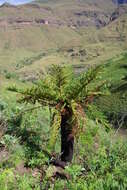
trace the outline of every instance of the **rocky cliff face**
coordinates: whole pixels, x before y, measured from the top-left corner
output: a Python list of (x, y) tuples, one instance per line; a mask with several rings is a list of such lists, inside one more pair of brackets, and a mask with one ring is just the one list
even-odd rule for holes
[[(115, 5), (110, 4), (110, 8), (106, 7), (105, 1), (95, 0), (93, 1), (91, 0), (87, 2), (87, 0), (83, 1), (84, 0), (67, 0), (69, 1), (63, 0), (65, 1), (58, 1), (61, 3), (56, 3), (54, 2), (53, 4), (47, 3), (42, 3), (36, 2), (24, 5), (17, 6), (11, 5), (6, 3), (0, 6), (0, 27), (10, 27), (19, 28), (31, 26), (42, 26), (46, 25), (59, 27), (64, 26), (72, 28), (74, 28), (91, 27), (100, 28), (104, 27), (122, 15), (122, 14), (127, 13), (127, 10), (123, 5), (117, 9)], [(113, 0), (114, 3), (118, 2), (119, 4), (127, 2), (127, 0)], [(107, 5), (112, 2), (112, 0), (108, 0), (110, 1), (107, 1)]]
[(125, 14), (127, 14), (127, 6), (119, 6), (119, 7), (115, 9), (113, 13), (111, 14), (110, 21), (113, 21), (117, 19), (121, 16)]
[(53, 25), (58, 26), (77, 27), (75, 28), (93, 26), (98, 28), (103, 27), (109, 23), (111, 15), (111, 12), (105, 10), (98, 7), (98, 4), (91, 4), (78, 1), (75, 1), (75, 3), (70, 4), (69, 1), (63, 6), (61, 3), (60, 5), (55, 7), (43, 4), (44, 3), (33, 3), (25, 5), (20, 6), (16, 6), (10, 5), (6, 3), (1, 6), (0, 7), (0, 13), (1, 11), (0, 20), (0, 26), (11, 26), (21, 26), (26, 25), (24, 26), (33, 25)]
[[(18, 73), (26, 73), (29, 69), (29, 73), (35, 73), (34, 65), (38, 71), (43, 65), (65, 62), (74, 63), (74, 64), (88, 62), (96, 64), (93, 60), (100, 61), (108, 59), (114, 55), (127, 47), (127, 16), (126, 5), (120, 5), (118, 8), (115, 3), (111, 0), (44, 0), (46, 1), (42, 0), (25, 5), (15, 6), (7, 4), (0, 6), (0, 55), (2, 55), (0, 59), (0, 71), (3, 67), (3, 64), (6, 64), (6, 67), (12, 70), (16, 68)], [(40, 53), (44, 53), (45, 51), (46, 55), (40, 55)], [(29, 66), (31, 63), (32, 67)]]

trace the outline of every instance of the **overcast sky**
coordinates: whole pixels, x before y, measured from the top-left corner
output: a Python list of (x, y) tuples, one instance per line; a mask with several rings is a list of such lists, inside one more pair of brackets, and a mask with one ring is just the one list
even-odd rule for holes
[(23, 4), (31, 1), (33, 0), (0, 0), (0, 5), (6, 2), (8, 3), (17, 5), (18, 4)]

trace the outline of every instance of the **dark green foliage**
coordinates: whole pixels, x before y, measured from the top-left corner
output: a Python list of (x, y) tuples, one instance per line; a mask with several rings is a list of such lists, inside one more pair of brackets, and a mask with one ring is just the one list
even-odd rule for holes
[[(48, 117), (49, 113), (48, 113), (47, 109), (39, 109), (38, 111), (34, 110), (32, 114), (29, 112), (25, 113), (21, 113), (21, 109), (25, 110), (24, 109), (23, 107), (20, 107), (14, 104), (13, 106), (8, 109), (7, 107), (2, 114), (4, 117), (2, 123), (5, 119), (6, 125), (6, 130), (4, 130), (3, 136), (1, 141), (0, 144), (1, 147), (11, 147), (12, 144), (15, 144), (13, 140), (18, 139), (19, 142), (21, 147), (23, 147), (25, 156), (24, 163), (28, 166), (33, 167), (33, 165), (37, 165), (39, 168), (39, 163), (41, 164), (47, 161), (50, 157), (46, 151), (46, 146), (48, 137), (49, 137), (48, 133), (49, 129), (49, 121)], [(29, 110), (31, 111), (31, 106), (28, 106)], [(35, 163), (31, 162), (31, 160), (35, 160)], [(0, 127), (4, 126), (0, 123)], [(2, 129), (0, 128), (1, 132), (2, 132)]]
[(101, 74), (102, 79), (106, 79), (109, 80), (110, 86), (110, 90), (111, 94), (109, 96), (105, 97), (100, 97), (100, 98), (96, 100), (95, 104), (100, 110), (102, 112), (105, 114), (111, 124), (116, 127), (122, 127), (126, 128), (127, 126), (127, 79), (126, 81), (127, 73), (127, 54), (123, 54), (122, 58), (118, 60), (114, 61), (109, 61), (104, 67), (104, 71), (102, 76)]
[(18, 77), (16, 73), (12, 73), (7, 71), (5, 73), (5, 78), (8, 79), (12, 79), (10, 78), (17, 79), (18, 79)]
[(7, 106), (7, 105), (4, 101), (0, 99), (0, 112), (4, 110)]
[(108, 97), (102, 98), (100, 98), (97, 102), (98, 107), (100, 110), (101, 111), (106, 115), (110, 123), (113, 124), (114, 127), (125, 127), (126, 129), (127, 125), (127, 102), (126, 98), (122, 98), (120, 95), (116, 94), (111, 94), (113, 95)]
[(86, 106), (91, 100), (91, 98), (96, 97), (102, 95), (105, 88), (104, 82), (102, 81), (95, 85), (94, 83), (96, 80), (99, 73), (101, 69), (101, 66), (97, 66), (92, 68), (90, 68), (84, 73), (78, 76), (75, 75), (71, 67), (56, 65), (52, 65), (52, 66), (46, 76), (40, 80), (37, 84), (30, 88), (28, 88), (24, 90), (20, 89), (16, 89), (15, 87), (9, 88), (9, 90), (14, 91), (15, 91), (21, 94), (21, 98), (18, 102), (29, 102), (35, 104), (36, 102), (42, 105), (43, 106), (48, 106), (55, 109), (53, 110), (55, 111), (52, 110), (56, 116), (53, 119), (52, 130), (49, 145), (50, 148), (53, 149), (55, 143), (57, 138), (59, 129), (61, 124), (62, 116), (62, 114), (67, 108), (71, 110), (72, 114), (73, 115), (68, 118), (68, 124), (69, 122), (73, 132), (72, 132), (75, 137), (81, 130), (83, 130), (84, 125), (83, 123), (85, 119), (83, 115), (84, 109), (83, 111), (82, 106)]
[(17, 86), (14, 85), (7, 87), (7, 91), (8, 90), (15, 92), (17, 88), (15, 87)]
[[(97, 107), (94, 103), (93, 105), (89, 105), (87, 108), (86, 112), (89, 118), (93, 120), (98, 124), (100, 124), (105, 127), (105, 128), (108, 132), (111, 128), (110, 124), (106, 115), (105, 113), (104, 115), (104, 113), (100, 111), (99, 106)], [(102, 99), (104, 99), (103, 97)]]
[(87, 99), (91, 94), (96, 96), (100, 94), (101, 94), (100, 89), (104, 87), (104, 83), (102, 82), (98, 85), (96, 85), (90, 86), (90, 83), (95, 81), (98, 73), (100, 72), (100, 66), (93, 68), (88, 69), (88, 71), (82, 74), (78, 77), (75, 77), (74, 73), (70, 71), (70, 67), (64, 67), (56, 65), (53, 65), (50, 70), (47, 76), (43, 79), (31, 88), (24, 90), (9, 87), (9, 90), (16, 91), (22, 94), (22, 96), (21, 100), (23, 101), (35, 103), (37, 101), (43, 105), (49, 105), (54, 106), (61, 102), (65, 102), (66, 104), (70, 104), (70, 101), (73, 100), (81, 102), (87, 100)]
[(120, 69), (124, 69), (126, 72), (126, 73), (121, 79), (118, 85), (113, 87), (112, 86), (112, 91), (113, 93), (117, 93), (121, 94), (121, 96), (127, 95), (127, 64), (124, 64), (120, 66)]

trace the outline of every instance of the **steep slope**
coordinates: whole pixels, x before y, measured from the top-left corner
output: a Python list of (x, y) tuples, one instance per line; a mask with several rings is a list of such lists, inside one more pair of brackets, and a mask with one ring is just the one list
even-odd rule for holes
[(38, 2), (16, 7), (16, 6), (5, 4), (0, 7), (0, 11), (1, 21), (3, 20), (5, 21), (9, 24), (44, 24), (46, 20), (47, 22), (51, 24), (62, 25), (73, 25), (81, 27), (82, 26), (88, 26), (90, 25), (100, 27), (106, 24), (109, 20), (110, 15), (114, 7), (110, 0), (108, 1), (111, 3), (103, 3), (106, 1), (102, 0), (104, 1), (97, 0), (98, 3), (94, 2), (81, 1), (73, 0), (65, 1), (67, 0), (61, 1), (52, 1)]
[(126, 47), (127, 30), (126, 23), (127, 14), (126, 9), (126, 5), (118, 9), (116, 5), (110, 0), (106, 1), (102, 0), (55, 0), (41, 0), (24, 5), (16, 6), (5, 4), (0, 7), (0, 69), (2, 74), (4, 71), (15, 72), (19, 75), (28, 77), (26, 76), (35, 74), (35, 71), (42, 70), (43, 67), (53, 63), (86, 64), (91, 64), (103, 61), (123, 51)]

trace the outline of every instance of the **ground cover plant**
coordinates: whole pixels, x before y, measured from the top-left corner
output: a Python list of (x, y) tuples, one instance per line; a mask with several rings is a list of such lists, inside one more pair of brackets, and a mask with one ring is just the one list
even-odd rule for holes
[[(127, 170), (126, 161), (127, 156), (126, 153), (127, 152), (126, 139), (122, 139), (115, 134), (115, 133), (111, 131), (107, 133), (104, 128), (102, 124), (97, 124), (92, 120), (87, 117), (86, 120), (86, 132), (81, 135), (75, 147), (73, 162), (65, 168), (65, 173), (69, 174), (69, 178), (65, 179), (61, 179), (61, 177), (57, 177), (53, 176), (54, 170), (54, 166), (48, 164), (50, 161), (51, 157), (43, 150), (47, 148), (47, 144), (46, 137), (49, 138), (49, 132), (50, 127), (46, 112), (49, 113), (48, 110), (39, 110), (32, 113), (27, 113), (20, 126), (14, 123), (11, 123), (11, 132), (9, 125), (9, 130), (6, 134), (2, 136), (0, 144), (1, 148), (1, 152), (5, 154), (5, 157), (2, 158), (0, 164), (0, 171), (1, 175), (0, 180), (0, 184), (2, 189), (36, 189), (34, 190), (43, 189), (84, 189), (107, 189), (105, 190), (114, 189), (127, 189), (127, 183), (126, 174)], [(58, 146), (60, 150), (60, 146), (59, 141), (56, 145), (57, 151), (58, 155)], [(19, 131), (15, 133), (15, 129), (16, 125)], [(48, 125), (49, 129), (46, 129)], [(40, 123), (40, 127), (38, 126)]]

